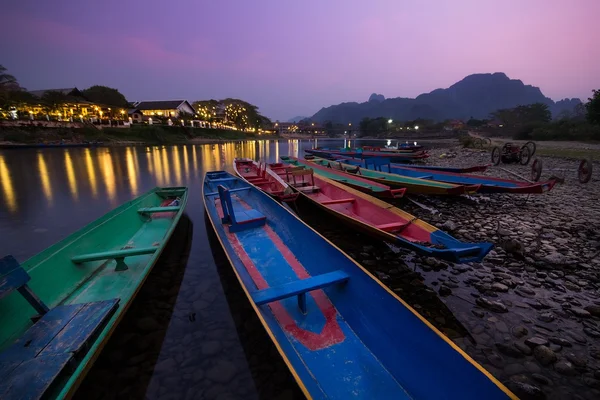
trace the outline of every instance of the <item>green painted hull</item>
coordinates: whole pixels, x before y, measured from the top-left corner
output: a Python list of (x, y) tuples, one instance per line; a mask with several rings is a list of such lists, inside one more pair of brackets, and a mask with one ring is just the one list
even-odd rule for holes
[[(69, 397), (74, 392), (129, 306), (162, 252), (181, 216), (187, 201), (188, 190), (184, 187), (172, 188), (156, 188), (137, 198), (124, 204), (21, 264), (30, 276), (29, 286), (48, 307), (120, 298), (119, 306), (100, 333), (91, 343), (88, 351), (70, 376), (57, 383), (58, 390), (55, 394), (58, 398)], [(19, 293), (15, 291), (0, 300), (0, 313), (2, 317), (0, 327), (0, 351), (9, 346), (32, 325), (30, 318), (35, 312)], [(155, 253), (124, 258), (129, 269), (115, 272), (116, 261), (112, 260), (91, 261), (78, 264), (72, 263), (71, 258), (79, 255), (143, 247), (157, 247)], [(180, 199), (180, 208), (175, 212), (148, 214), (137, 213), (139, 208), (159, 207), (175, 196)]]
[[(478, 187), (472, 187), (418, 178), (407, 177), (396, 174), (371, 170), (364, 168), (360, 168), (360, 172), (358, 176), (367, 179), (393, 187), (406, 188), (407, 193), (414, 194), (441, 195), (458, 195), (475, 192)], [(355, 170), (357, 166), (324, 159), (315, 157), (312, 161), (320, 165), (325, 166), (330, 165), (333, 169), (346, 171), (347, 170)]]

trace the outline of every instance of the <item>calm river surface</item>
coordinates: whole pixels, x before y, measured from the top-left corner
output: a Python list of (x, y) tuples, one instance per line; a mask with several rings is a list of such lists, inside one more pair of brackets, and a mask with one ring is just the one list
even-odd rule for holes
[[(245, 398), (300, 398), (301, 394), (243, 297), (218, 245), (210, 245), (214, 239), (212, 229), (207, 229), (201, 195), (201, 184), (206, 170), (232, 170), (233, 157), (246, 157), (274, 163), (281, 155), (304, 155), (303, 149), (314, 147), (314, 141), (285, 140), (281, 141), (265, 140), (221, 144), (136, 147), (9, 150), (0, 152), (0, 255), (10, 254), (23, 261), (93, 221), (119, 205), (157, 186), (188, 186), (190, 190), (186, 213), (157, 267), (79, 390), (79, 398), (148, 398), (152, 399), (207, 398), (224, 399)], [(325, 145), (340, 146), (343, 141), (327, 141)]]

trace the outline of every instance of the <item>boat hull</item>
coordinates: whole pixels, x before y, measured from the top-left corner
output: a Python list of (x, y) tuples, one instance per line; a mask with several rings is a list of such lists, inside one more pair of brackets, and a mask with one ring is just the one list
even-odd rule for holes
[[(57, 306), (116, 299), (120, 299), (118, 308), (90, 344), (87, 352), (56, 391), (56, 398), (70, 397), (76, 390), (133, 300), (160, 256), (181, 216), (187, 201), (187, 188), (156, 188), (119, 207), (21, 264), (30, 276), (29, 288), (51, 309)], [(0, 349), (4, 350), (31, 326), (32, 307), (17, 293), (12, 293), (0, 300), (0, 311), (3, 321), (0, 325)], [(70, 259), (83, 254), (153, 246), (157, 249), (151, 254), (125, 258), (128, 269), (124, 271), (115, 271), (115, 260), (101, 260), (75, 264)], [(179, 210), (175, 212), (153, 213), (151, 217), (137, 210), (165, 206), (178, 197)], [(169, 197), (169, 193), (177, 194)]]
[(397, 188), (405, 188), (407, 194), (444, 195), (458, 195), (474, 193), (479, 189), (479, 185), (466, 186), (409, 177), (404, 177), (399, 175), (365, 169), (355, 165), (351, 165), (318, 158), (311, 161), (324, 166), (329, 165), (333, 168), (346, 173), (351, 176), (357, 175), (363, 178), (386, 185)]
[[(347, 224), (369, 235), (411, 250), (423, 255), (442, 259), (453, 262), (480, 262), (494, 246), (490, 243), (463, 243), (433, 226), (389, 204), (337, 182), (323, 177), (317, 177), (314, 182), (320, 188), (319, 192), (311, 193), (299, 192), (301, 196)], [(407, 227), (396, 231), (386, 231), (393, 223)], [(343, 202), (335, 202), (339, 199), (352, 200)]]
[(477, 192), (489, 194), (496, 193), (529, 194), (539, 194), (544, 193), (552, 189), (556, 183), (555, 179), (547, 182), (533, 183), (478, 175), (463, 173), (458, 173), (436, 170), (429, 170), (425, 168), (415, 168), (412, 166), (400, 166), (400, 164), (389, 163), (387, 160), (379, 159), (360, 160), (354, 159), (344, 159), (344, 161), (352, 165), (360, 166), (374, 171), (377, 170), (406, 177), (431, 180), (459, 185), (472, 186), (478, 186)]
[(430, 156), (426, 153), (422, 152), (416, 153), (411, 152), (407, 153), (374, 152), (360, 152), (325, 150), (311, 150), (307, 149), (305, 152), (313, 155), (322, 156), (332, 156), (343, 155), (362, 159), (365, 158), (386, 158), (393, 162), (398, 161), (404, 161), (404, 162), (423, 159)]
[[(240, 180), (214, 181), (232, 176), (224, 172), (208, 173), (203, 186), (203, 196), (207, 213), (212, 226), (240, 284), (259, 319), (305, 395), (309, 398), (324, 399), (369, 398), (373, 399), (444, 398), (450, 394), (469, 399), (493, 399), (516, 398), (511, 393), (403, 301), (345, 254), (264, 193)], [(264, 225), (244, 231), (232, 232), (230, 224), (222, 223), (224, 214), (215, 195), (219, 184), (232, 192), (233, 209), (257, 211), (267, 218)], [(285, 285), (296, 285), (300, 282), (310, 282), (332, 272), (346, 277), (343, 283), (320, 286), (306, 294), (305, 313), (301, 312), (297, 297), (282, 298), (266, 303), (258, 302), (265, 290), (283, 293)], [(426, 383), (435, 380), (436, 386)]]
[(297, 194), (290, 188), (290, 186), (275, 173), (265, 166), (265, 170), (261, 173), (261, 167), (256, 161), (249, 159), (244, 159), (236, 158), (233, 162), (233, 168), (237, 175), (245, 181), (263, 191), (279, 201), (293, 201), (297, 198)]

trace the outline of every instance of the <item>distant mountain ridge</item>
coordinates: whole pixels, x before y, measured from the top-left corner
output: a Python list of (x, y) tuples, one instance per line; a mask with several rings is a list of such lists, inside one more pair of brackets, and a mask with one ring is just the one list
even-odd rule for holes
[(391, 118), (397, 120), (411, 120), (422, 118), (438, 121), (449, 119), (459, 119), (466, 120), (471, 117), (480, 119), (488, 118), (491, 113), (499, 109), (508, 108), (540, 102), (548, 105), (552, 114), (556, 116), (565, 111), (572, 111), (581, 102), (580, 98), (566, 99), (555, 102), (544, 95), (538, 87), (524, 84), (521, 80), (511, 79), (504, 73), (496, 73), (476, 74), (470, 75), (446, 89), (438, 89), (419, 95), (415, 99), (398, 97), (385, 99), (383, 95), (373, 93), (367, 102), (361, 103), (351, 102), (338, 104), (323, 108), (313, 115), (311, 119), (318, 122), (331, 121), (335, 123), (357, 123), (365, 117), (375, 118), (380, 117)]
[(301, 116), (297, 116), (293, 118), (292, 118), (286, 121), (289, 123), (293, 123), (300, 122), (300, 121), (311, 117)]

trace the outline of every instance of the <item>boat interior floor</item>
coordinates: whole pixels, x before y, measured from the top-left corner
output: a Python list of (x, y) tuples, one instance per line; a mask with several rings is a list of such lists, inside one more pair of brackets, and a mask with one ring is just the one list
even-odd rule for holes
[[(306, 313), (301, 310), (297, 300), (291, 297), (260, 305), (268, 325), (278, 325), (306, 367), (316, 387), (323, 392), (324, 397), (345, 399), (350, 397), (367, 398), (382, 398), (406, 399), (411, 398), (356, 335), (332, 303), (323, 289), (306, 292)], [(256, 287), (256, 291), (249, 293), (254, 296), (263, 289), (274, 288), (311, 278), (309, 272), (295, 257), (292, 252), (285, 244), (285, 240), (277, 234), (269, 221), (262, 226), (234, 233), (224, 230), (233, 248)], [(231, 199), (235, 208), (252, 209), (238, 194), (232, 194)], [(216, 196), (206, 199), (214, 202), (219, 218), (224, 216), (220, 201)], [(336, 374), (331, 374), (331, 370), (336, 370)], [(350, 378), (355, 382), (347, 382)]]

